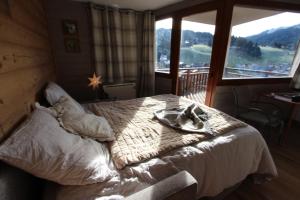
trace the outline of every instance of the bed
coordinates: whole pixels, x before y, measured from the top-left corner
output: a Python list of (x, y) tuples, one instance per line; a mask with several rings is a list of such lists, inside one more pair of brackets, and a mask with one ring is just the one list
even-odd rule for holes
[[(215, 196), (222, 192), (224, 189), (229, 188), (242, 181), (249, 175), (254, 175), (258, 181), (262, 181), (269, 180), (273, 177), (277, 176), (277, 171), (267, 146), (260, 133), (253, 127), (248, 125), (243, 127), (233, 129), (222, 135), (165, 152), (158, 156), (139, 163), (127, 166), (119, 171), (113, 166), (118, 175), (104, 183), (99, 183), (83, 186), (67, 186), (51, 185), (56, 199), (70, 199), (74, 200), (78, 199), (95, 199), (100, 197), (118, 194), (122, 196), (127, 196), (143, 189), (183, 170), (187, 171), (198, 181), (198, 187), (197, 198)], [(138, 116), (137, 111), (143, 109), (142, 103), (133, 103), (138, 100), (121, 101), (121, 103), (131, 105), (132, 112), (131, 116), (126, 115), (126, 119), (131, 118), (130, 120)], [(84, 107), (97, 114), (97, 108), (107, 107), (120, 102), (106, 102), (102, 103), (94, 103), (85, 105)], [(159, 95), (151, 98), (159, 99), (172, 107), (169, 100), (175, 96), (171, 95)], [(112, 117), (109, 121), (114, 126), (114, 121), (120, 121), (113, 118), (112, 113), (104, 113), (102, 109), (101, 111), (107, 118)], [(149, 107), (146, 103), (144, 106)], [(175, 99), (183, 99), (177, 97)]]
[[(105, 156), (110, 157), (109, 164), (110, 168), (114, 173), (113, 177), (103, 182), (85, 185), (61, 185), (48, 181), (45, 195), (45, 199), (70, 200), (87, 200), (116, 198), (116, 199), (129, 196), (184, 170), (191, 174), (197, 181), (197, 198), (216, 196), (227, 188), (232, 187), (243, 180), (251, 174), (257, 182), (263, 182), (277, 176), (277, 171), (267, 146), (260, 133), (254, 128), (248, 125), (240, 126), (232, 126), (220, 128), (223, 132), (215, 137), (197, 136), (197, 141), (193, 138), (188, 138), (189, 145), (180, 145), (175, 148), (162, 148), (162, 151), (157, 151), (156, 154), (150, 153), (150, 157), (145, 156), (141, 158), (140, 162), (134, 162), (134, 159), (127, 163), (120, 165), (115, 165), (109, 154)], [(137, 126), (142, 123), (147, 123), (147, 119), (157, 126), (151, 130), (155, 132), (161, 129), (178, 134), (177, 130), (166, 127), (153, 119), (153, 112), (161, 107), (173, 107), (171, 99), (175, 100), (180, 107), (182, 101), (186, 104), (189, 100), (172, 95), (162, 95), (146, 98), (123, 101), (90, 103), (83, 106), (87, 112), (105, 116), (113, 128), (117, 124), (123, 124), (123, 129), (130, 132), (130, 123), (134, 123)], [(132, 110), (131, 114), (120, 115), (121, 110), (113, 110), (113, 108), (121, 109), (124, 104), (128, 105), (127, 110)], [(227, 120), (234, 119), (221, 112), (214, 110), (219, 113)], [(112, 143), (105, 143), (106, 149), (111, 149)], [(147, 101), (155, 99), (157, 102), (153, 104), (153, 101)], [(138, 111), (142, 111), (143, 119)], [(142, 132), (145, 128), (141, 126)], [(183, 139), (188, 136), (182, 136)], [(119, 195), (117, 198), (113, 195)], [(125, 121), (129, 123), (121, 123)]]

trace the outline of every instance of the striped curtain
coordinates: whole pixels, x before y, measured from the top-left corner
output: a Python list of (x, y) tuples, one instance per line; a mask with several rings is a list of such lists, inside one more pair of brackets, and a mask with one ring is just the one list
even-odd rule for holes
[(138, 91), (138, 95), (142, 97), (145, 96), (150, 96), (154, 94), (155, 77), (154, 58), (154, 42), (155, 40), (154, 35), (155, 21), (154, 16), (150, 13), (152, 12), (145, 12), (143, 15), (142, 23), (141, 27), (142, 29), (140, 33), (141, 33), (141, 41), (140, 54), (141, 58), (139, 72), (139, 76)]
[(110, 83), (136, 82), (139, 96), (153, 95), (154, 89), (154, 36), (154, 15), (150, 12), (139, 12), (132, 10), (126, 10), (114, 8), (102, 7), (92, 4), (91, 5), (91, 12), (94, 42), (95, 60), (95, 70), (97, 74), (101, 75), (104, 81)]

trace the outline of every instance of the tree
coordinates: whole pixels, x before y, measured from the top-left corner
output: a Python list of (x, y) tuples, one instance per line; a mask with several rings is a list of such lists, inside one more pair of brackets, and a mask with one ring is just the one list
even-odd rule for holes
[(261, 54), (261, 50), (257, 43), (254, 44), (253, 42), (246, 39), (247, 38), (240, 37), (236, 37), (232, 36), (231, 41), (231, 47), (236, 47), (239, 51), (242, 54), (257, 58), (261, 58), (262, 52)]

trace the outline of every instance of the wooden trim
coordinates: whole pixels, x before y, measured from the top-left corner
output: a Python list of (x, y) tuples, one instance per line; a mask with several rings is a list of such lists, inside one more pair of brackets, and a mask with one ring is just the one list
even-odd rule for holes
[(165, 15), (155, 16), (155, 21), (157, 21), (169, 18), (173, 18), (173, 15), (171, 14), (167, 14)]
[[(177, 95), (178, 82), (177, 84), (179, 65), (180, 49), (181, 19), (186, 16), (201, 12), (209, 11), (217, 9), (216, 26), (212, 51), (211, 61), (211, 65), (206, 96), (205, 104), (210, 106), (213, 103), (215, 90), (217, 85), (229, 85), (252, 84), (260, 84), (287, 83), (292, 79), (288, 78), (256, 79), (222, 80), (223, 72), (227, 54), (228, 42), (230, 38), (231, 25), (233, 10), (234, 6), (243, 6), (245, 7), (278, 10), (283, 11), (300, 12), (300, 4), (281, 2), (266, 0), (225, 0), (221, 1), (213, 0), (215, 1), (193, 3), (195, 4), (188, 6), (184, 6), (182, 2), (180, 3), (181, 9), (170, 6), (157, 10), (156, 20), (159, 20), (167, 18), (173, 18), (171, 49), (171, 71), (170, 75), (160, 75), (168, 78), (171, 77), (172, 81), (172, 93)], [(165, 13), (163, 9), (167, 10)]]
[(212, 51), (211, 64), (206, 94), (205, 104), (209, 106), (213, 105), (214, 96), (216, 87), (219, 79), (222, 78), (222, 73), (226, 58), (227, 46), (230, 35), (231, 24), (233, 9), (233, 0), (224, 0), (223, 3), (219, 5), (217, 12), (215, 33), (214, 38)]
[[(259, 9), (267, 9), (285, 11), (300, 12), (300, 4), (287, 3), (281, 2), (277, 2), (265, 0), (227, 0), (227, 2), (231, 3), (232, 9), (233, 12), (233, 10), (234, 6), (238, 6), (254, 8)], [(225, 56), (224, 60), (224, 64), (220, 66), (218, 73), (217, 85), (237, 85), (258, 84), (264, 84), (289, 83), (291, 80), (291, 78), (261, 78), (239, 79), (231, 79), (223, 80), (223, 73), (225, 65), (226, 57), (227, 56), (226, 51), (223, 56)], [(231, 20), (233, 19), (230, 19), (229, 27), (227, 27), (230, 34), (231, 27)], [(226, 46), (228, 46), (228, 42), (231, 35), (230, 35), (229, 36), (226, 42)], [(228, 17), (227, 15), (225, 12), (224, 17)], [(232, 13), (231, 11), (231, 15), (230, 18), (232, 18)], [(225, 34), (225, 30), (223, 30), (224, 35)], [(225, 5), (227, 4), (229, 3), (225, 3)], [(227, 30), (226, 33), (228, 33)], [(228, 4), (227, 7), (229, 6)]]
[(177, 88), (178, 90), (178, 83), (177, 83), (179, 67), (180, 51), (181, 30), (181, 18), (179, 17), (175, 17), (174, 16), (172, 25), (171, 42), (171, 50), (170, 67), (170, 73), (172, 81), (172, 94), (176, 94), (178, 93)]
[(300, 12), (300, 4), (284, 2), (280, 2), (265, 0), (232, 0), (235, 1), (235, 5), (233, 6), (244, 6), (254, 8), (269, 9), (281, 11)]
[(208, 2), (196, 5), (192, 7), (187, 8), (180, 10), (175, 13), (175, 16), (183, 17), (199, 13), (202, 13), (210, 11), (217, 10), (217, 9), (221, 3), (220, 1), (210, 1), (212, 2)]
[(218, 82), (218, 86), (227, 85), (247, 85), (264, 84), (270, 84), (291, 83), (289, 82), (293, 79), (291, 78), (257, 78), (255, 79), (232, 79), (222, 80)]
[(179, 17), (183, 17), (195, 14), (197, 13), (209, 11), (216, 10), (220, 3), (219, 1), (212, 1), (208, 2), (205, 2), (197, 4), (193, 6), (180, 9), (173, 12), (167, 12), (162, 14), (156, 15), (155, 20), (160, 20), (168, 18)]
[(171, 79), (172, 78), (170, 73), (169, 73), (155, 72), (155, 76), (157, 77), (161, 77)]

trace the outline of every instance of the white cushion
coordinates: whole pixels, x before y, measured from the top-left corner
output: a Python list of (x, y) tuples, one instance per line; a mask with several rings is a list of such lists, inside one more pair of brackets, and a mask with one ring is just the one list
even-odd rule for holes
[(36, 109), (26, 122), (0, 146), (0, 159), (7, 163), (22, 169), (36, 176), (56, 182), (65, 185), (85, 185), (105, 181), (114, 175), (114, 171), (110, 167), (111, 163), (108, 150), (104, 144), (101, 144), (91, 139), (84, 139), (77, 135), (71, 134), (65, 131), (51, 114), (44, 109)]
[(72, 100), (77, 106), (83, 110), (83, 109), (79, 103), (75, 100), (64, 90), (58, 85), (57, 84), (53, 82), (49, 82), (45, 90), (45, 96), (50, 105), (52, 105), (52, 106), (56, 103), (57, 103), (59, 99), (63, 96), (65, 96)]
[(111, 141), (115, 139), (113, 131), (107, 120), (103, 117), (94, 115), (95, 114), (89, 114), (79, 109), (73, 101), (67, 97), (63, 96), (53, 107), (52, 109), (56, 111), (58, 120), (62, 126), (68, 131), (72, 133), (79, 134), (85, 137), (89, 137), (95, 139), (99, 141)]

